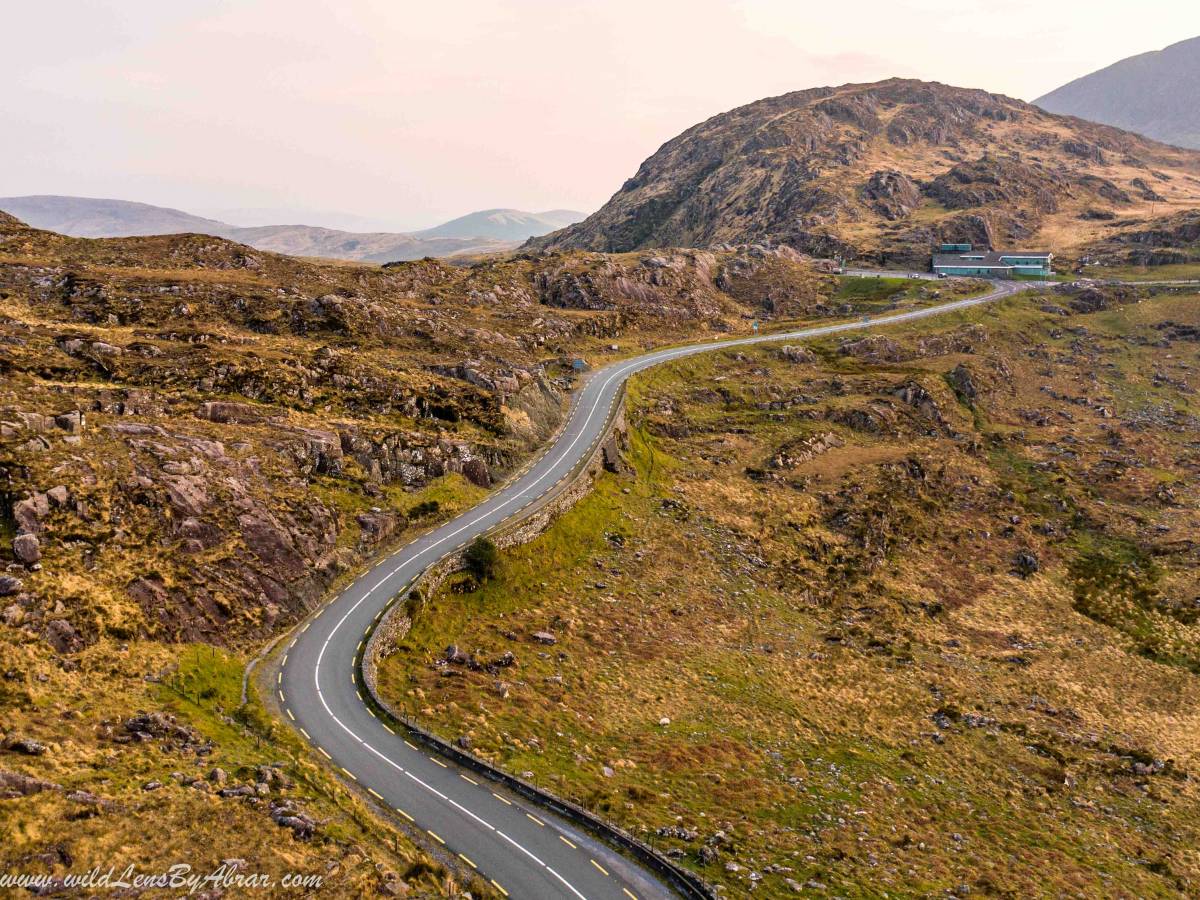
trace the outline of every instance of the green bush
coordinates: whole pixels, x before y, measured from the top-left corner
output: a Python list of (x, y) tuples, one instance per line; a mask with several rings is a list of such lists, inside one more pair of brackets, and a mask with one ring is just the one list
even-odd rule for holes
[(480, 583), (493, 576), (499, 557), (499, 553), (495, 543), (485, 536), (479, 536), (470, 545), (465, 552), (464, 559), (467, 569)]

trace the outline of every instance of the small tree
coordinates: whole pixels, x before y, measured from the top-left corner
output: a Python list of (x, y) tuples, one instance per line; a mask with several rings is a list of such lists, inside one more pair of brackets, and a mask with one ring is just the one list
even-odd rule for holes
[(467, 568), (477, 581), (482, 582), (491, 577), (494, 573), (499, 556), (498, 549), (492, 540), (485, 536), (481, 535), (472, 542), (464, 553), (464, 559)]

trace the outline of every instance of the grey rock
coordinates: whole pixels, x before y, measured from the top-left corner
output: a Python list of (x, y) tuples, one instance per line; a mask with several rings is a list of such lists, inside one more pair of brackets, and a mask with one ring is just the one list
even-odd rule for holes
[(37, 756), (44, 755), (47, 751), (46, 745), (41, 742), (30, 738), (10, 736), (4, 740), (2, 745), (3, 749), (29, 756)]
[(21, 579), (8, 575), (0, 575), (0, 596), (9, 596), (17, 593), (21, 591), (23, 587), (23, 583)]
[(16, 536), (13, 541), (13, 552), (17, 559), (26, 564), (32, 564), (38, 562), (41, 558), (40, 542), (35, 534), (25, 533)]

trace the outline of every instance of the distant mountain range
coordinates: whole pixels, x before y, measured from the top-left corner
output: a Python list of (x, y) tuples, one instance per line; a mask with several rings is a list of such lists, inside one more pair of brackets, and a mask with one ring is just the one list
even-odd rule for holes
[(1010, 97), (934, 83), (894, 78), (883, 82), (811, 89), (764, 99), (713, 117), (682, 132), (649, 157), (603, 207), (578, 224), (528, 241), (527, 247), (621, 252), (659, 247), (703, 247), (776, 242), (815, 256), (857, 258), (898, 265), (926, 265), (931, 247), (943, 242), (969, 242), (978, 247), (1045, 249), (1061, 254), (1098, 240), (1109, 240), (1121, 229), (1170, 212), (1200, 208), (1200, 152), (1174, 147), (1110, 126), (1057, 115)]
[(1035, 100), (1036, 105), (1050, 112), (1071, 115), (1124, 128), (1178, 146), (1200, 149), (1200, 40), (1200, 36), (1168, 46), (1163, 50), (1149, 52), (1127, 58), (1098, 71), (1075, 80)]
[(503, 241), (522, 241), (530, 237), (542, 235), (582, 220), (587, 215), (578, 211), (560, 209), (536, 213), (531, 213), (513, 209), (491, 209), (468, 214), (435, 227), (412, 233), (415, 238), (483, 237)]
[(178, 210), (130, 201), (50, 195), (29, 196), (0, 198), (0, 209), (35, 227), (77, 237), (120, 237), (182, 233), (201, 233), (232, 239), (259, 249), (288, 254), (373, 262), (384, 262), (509, 249), (530, 237), (548, 233), (584, 218), (584, 214), (566, 210), (531, 213), (509, 209), (495, 209), (476, 212), (417, 233), (353, 232), (307, 225), (279, 225), (241, 227)]

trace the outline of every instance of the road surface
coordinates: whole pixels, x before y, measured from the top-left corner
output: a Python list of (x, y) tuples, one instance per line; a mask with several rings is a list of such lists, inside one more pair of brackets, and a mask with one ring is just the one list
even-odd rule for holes
[(672, 897), (672, 892), (656, 876), (572, 825), (417, 747), (376, 717), (364, 701), (363, 689), (356, 679), (355, 656), (390, 599), (403, 592), (431, 564), (564, 486), (567, 478), (600, 438), (625, 380), (640, 370), (698, 353), (766, 342), (793, 341), (902, 323), (976, 306), (1010, 295), (1030, 285), (1019, 282), (1000, 282), (986, 295), (865, 320), (663, 349), (611, 364), (592, 373), (575, 396), (567, 422), (558, 438), (527, 471), (477, 506), (383, 559), (309, 619), (287, 644), (279, 667), (276, 690), (289, 722), (338, 771), (492, 883), (514, 898), (569, 898), (593, 900)]

